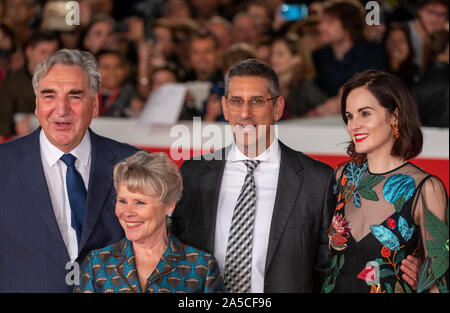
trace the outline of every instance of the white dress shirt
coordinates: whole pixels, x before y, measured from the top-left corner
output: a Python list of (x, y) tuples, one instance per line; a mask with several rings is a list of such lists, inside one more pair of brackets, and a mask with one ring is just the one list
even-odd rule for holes
[[(78, 246), (76, 232), (71, 225), (71, 210), (66, 185), (66, 176), (67, 166), (60, 159), (64, 153), (52, 144), (46, 137), (42, 129), (40, 135), (40, 150), (42, 163), (48, 188), (53, 209), (59, 229), (67, 249), (72, 263), (78, 256)], [(89, 132), (86, 133), (80, 144), (69, 153), (76, 157), (75, 166), (82, 177), (87, 191), (88, 186), (91, 158), (91, 145)]]
[[(280, 150), (278, 141), (276, 138), (267, 150), (254, 159), (262, 161), (255, 170), (254, 174), (256, 189), (256, 207), (253, 234), (252, 262), (251, 281), (251, 289), (253, 293), (260, 293), (264, 291), (264, 276), (270, 229), (277, 188), (280, 162)], [(224, 273), (224, 270), (229, 233), (233, 214), (235, 206), (247, 173), (247, 166), (241, 161), (250, 159), (239, 151), (235, 144), (233, 143), (226, 160), (221, 186), (218, 203), (215, 234), (214, 251), (214, 255), (219, 265), (221, 272)]]

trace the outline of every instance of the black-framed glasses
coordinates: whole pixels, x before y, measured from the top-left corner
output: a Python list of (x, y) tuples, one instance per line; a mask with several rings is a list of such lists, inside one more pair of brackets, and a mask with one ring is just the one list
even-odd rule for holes
[[(262, 109), (267, 101), (272, 101), (276, 98), (265, 98), (261, 96), (256, 96), (258, 97), (252, 97), (247, 100), (248, 106), (250, 110), (255, 111)], [(235, 111), (240, 111), (244, 105), (245, 101), (243, 98), (237, 97), (233, 97), (226, 99), (227, 106), (232, 110)]]

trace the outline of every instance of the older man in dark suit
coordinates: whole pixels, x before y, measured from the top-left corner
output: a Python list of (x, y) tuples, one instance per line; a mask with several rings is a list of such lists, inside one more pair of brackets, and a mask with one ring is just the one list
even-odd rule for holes
[(87, 52), (63, 49), (56, 52), (36, 67), (33, 78), (33, 86), (36, 96), (36, 114), (42, 128), (27, 136), (0, 145), (0, 292), (70, 292), (77, 281), (76, 273), (77, 267), (75, 262), (81, 262), (90, 250), (101, 248), (118, 241), (125, 235), (114, 213), (114, 196), (112, 178), (112, 170), (116, 163), (136, 152), (138, 149), (97, 135), (88, 128), (92, 119), (98, 115), (98, 101), (96, 96), (99, 88), (100, 74), (94, 57)]
[(234, 65), (225, 76), (225, 95), (222, 99), (222, 106), (225, 118), (233, 128), (234, 141), (232, 145), (196, 160), (185, 161), (181, 168), (184, 190), (173, 216), (174, 232), (189, 244), (212, 253), (217, 260), (224, 276), (224, 281), (229, 292), (307, 292), (320, 291), (321, 279), (329, 266), (328, 251), (328, 231), (335, 204), (332, 189), (334, 182), (333, 168), (289, 148), (273, 136), (273, 124), (281, 118), (284, 107), (284, 101), (280, 94), (278, 78), (271, 68), (257, 60), (247, 60)]

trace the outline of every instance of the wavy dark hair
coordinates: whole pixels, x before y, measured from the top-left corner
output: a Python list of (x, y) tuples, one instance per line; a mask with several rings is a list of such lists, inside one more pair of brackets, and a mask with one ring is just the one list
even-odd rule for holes
[(324, 8), (323, 13), (336, 18), (340, 20), (344, 29), (349, 31), (351, 37), (353, 41), (357, 41), (363, 39), (364, 21), (365, 12), (364, 8), (360, 2), (355, 0), (333, 0), (324, 2)]
[[(421, 130), (421, 124), (417, 106), (405, 83), (399, 78), (391, 74), (382, 71), (368, 70), (357, 74), (343, 85), (343, 92), (341, 102), (341, 114), (346, 126), (348, 122), (346, 115), (346, 104), (347, 98), (351, 91), (360, 87), (366, 88), (391, 115), (396, 115), (398, 122), (399, 138), (396, 139), (392, 147), (391, 155), (403, 158), (405, 160), (411, 159), (419, 155), (422, 150), (423, 142), (423, 136)], [(356, 152), (354, 143), (352, 139), (347, 148), (347, 152), (353, 161), (360, 163), (366, 161), (366, 154), (360, 154)]]

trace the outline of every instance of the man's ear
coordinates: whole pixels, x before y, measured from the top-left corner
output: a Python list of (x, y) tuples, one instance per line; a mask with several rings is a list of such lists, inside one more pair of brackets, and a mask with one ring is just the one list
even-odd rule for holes
[(226, 104), (226, 100), (225, 96), (222, 96), (221, 100), (222, 110), (225, 120), (227, 121), (229, 120), (228, 113), (228, 108)]
[(275, 102), (274, 107), (274, 121), (278, 121), (283, 115), (285, 104), (284, 98), (282, 96), (278, 96)]
[(93, 116), (91, 117), (96, 118), (99, 114), (99, 102), (98, 95), (94, 95), (93, 98), (93, 104), (92, 102), (93, 108)]

